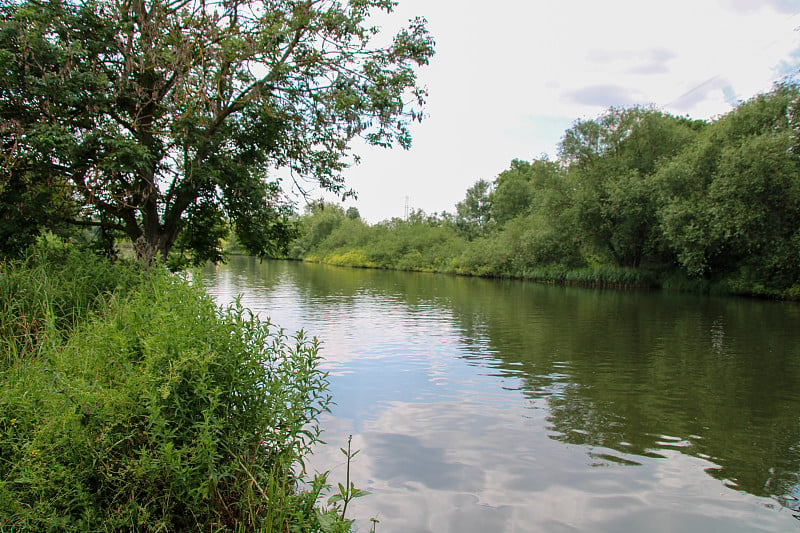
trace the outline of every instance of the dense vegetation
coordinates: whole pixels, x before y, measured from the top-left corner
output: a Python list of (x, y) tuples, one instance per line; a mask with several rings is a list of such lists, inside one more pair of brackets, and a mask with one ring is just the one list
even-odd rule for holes
[(370, 16), (394, 11), (393, 0), (331, 0), (211, 0), (199, 2), (167, 0), (0, 0), (0, 144), (4, 148), (0, 170), (0, 253), (20, 252), (40, 228), (52, 229), (57, 223), (96, 228), (105, 239), (125, 236), (144, 260), (159, 255), (165, 260), (175, 246), (194, 263), (220, 260), (220, 243), (231, 228), (248, 252), (265, 256), (283, 248), (291, 236), (287, 204), (275, 167), (289, 170), (298, 187), (308, 181), (321, 189), (348, 196), (341, 172), (351, 159), (350, 140), (359, 135), (367, 144), (410, 146), (409, 122), (422, 119), (426, 92), (417, 85), (416, 72), (433, 55), (433, 40), (420, 18), (379, 45)]
[(315, 419), (329, 404), (326, 375), (318, 369), (317, 340), (290, 336), (238, 306), (219, 310), (202, 290), (159, 268), (106, 260), (55, 239), (41, 239), (22, 259), (0, 263), (0, 527), (2, 531), (152, 531), (348, 531), (349, 525), (338, 506), (324, 510), (318, 502), (326, 478), (301, 478), (303, 458), (320, 435)]
[[(0, 362), (0, 531), (346, 531), (346, 503), (361, 492), (342, 484), (328, 512), (317, 504), (325, 479), (301, 480), (302, 459), (319, 437), (315, 419), (328, 405), (326, 376), (317, 367), (317, 343), (301, 335), (291, 338), (237, 306), (220, 312), (202, 291), (166, 273), (161, 262), (175, 269), (222, 259), (222, 245), (232, 230), (241, 249), (262, 256), (280, 253), (294, 235), (290, 207), (275, 168), (286, 169), (300, 189), (308, 183), (347, 198), (342, 172), (352, 159), (350, 141), (357, 136), (371, 146), (410, 146), (409, 123), (421, 120), (427, 92), (417, 84), (417, 70), (433, 56), (434, 44), (422, 18), (413, 19), (391, 39), (379, 38), (370, 17), (394, 11), (394, 0), (175, 1), (171, 0), (0, 0)], [(90, 240), (92, 249), (113, 258), (122, 238), (140, 261), (138, 266), (100, 259), (88, 251), (50, 241), (31, 247), (43, 233)]]
[(289, 250), (293, 257), (344, 265), (447, 272), (485, 276), (510, 277), (600, 285), (660, 287), (789, 298), (800, 298), (800, 169), (797, 107), (800, 91), (795, 85), (783, 85), (740, 105), (730, 113), (710, 122), (669, 115), (651, 108), (611, 109), (595, 120), (579, 120), (563, 135), (557, 160), (515, 161), (493, 181), (479, 180), (456, 207), (456, 214), (430, 215), (415, 211), (407, 220), (394, 219), (370, 226), (360, 220), (357, 213), (326, 204), (312, 207), (299, 221), (301, 235)]

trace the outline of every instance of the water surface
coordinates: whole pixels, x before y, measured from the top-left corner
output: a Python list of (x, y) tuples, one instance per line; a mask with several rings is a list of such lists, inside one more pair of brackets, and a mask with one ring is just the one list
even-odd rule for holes
[(646, 292), (595, 291), (518, 282), (341, 268), (235, 257), (226, 265), (206, 268), (203, 281), (220, 304), (241, 296), (243, 304), (290, 331), (301, 329), (323, 340), (324, 368), (331, 373), (331, 390), (337, 405), (321, 420), (328, 444), (318, 448), (310, 467), (332, 471), (330, 481), (344, 481), (345, 467), (340, 450), (352, 433), (354, 447), (360, 449), (350, 473), (357, 486), (373, 493), (352, 503), (347, 515), (357, 518), (357, 531), (370, 531), (370, 517), (378, 518), (377, 532), (746, 531), (799, 531), (800, 484), (800, 308), (795, 304)]

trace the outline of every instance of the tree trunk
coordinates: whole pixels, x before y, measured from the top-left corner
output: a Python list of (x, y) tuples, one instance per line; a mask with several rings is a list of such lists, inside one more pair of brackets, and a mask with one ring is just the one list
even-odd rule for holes
[(142, 234), (133, 244), (137, 259), (143, 263), (148, 271), (155, 261), (156, 256), (159, 250), (155, 244), (150, 242)]

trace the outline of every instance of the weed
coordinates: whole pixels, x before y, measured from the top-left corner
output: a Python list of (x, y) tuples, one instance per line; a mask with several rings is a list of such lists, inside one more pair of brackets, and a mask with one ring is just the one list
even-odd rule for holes
[(50, 244), (24, 261), (1, 266), (0, 290), (5, 290), (0, 318), (0, 340), (14, 350), (0, 369), (0, 524), (16, 532), (57, 530), (66, 532), (135, 531), (234, 531), (238, 532), (347, 531), (350, 525), (343, 517), (334, 529), (325, 526), (318, 503), (326, 482), (316, 477), (307, 490), (301, 490), (303, 461), (321, 434), (316, 420), (329, 406), (327, 374), (319, 369), (318, 341), (301, 332), (290, 336), (266, 320), (261, 320), (238, 303), (220, 310), (202, 290), (157, 267), (144, 277), (132, 266), (106, 264), (67, 246)]

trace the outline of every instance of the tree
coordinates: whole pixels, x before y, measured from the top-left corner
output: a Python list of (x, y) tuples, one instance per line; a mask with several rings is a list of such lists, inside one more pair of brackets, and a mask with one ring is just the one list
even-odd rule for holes
[(616, 156), (625, 159), (627, 165), (643, 174), (650, 174), (654, 171), (656, 163), (662, 157), (675, 155), (683, 146), (693, 138), (695, 132), (706, 126), (706, 122), (668, 115), (649, 107), (636, 106), (629, 108), (609, 108), (603, 115), (593, 120), (578, 120), (565, 133), (559, 145), (559, 155), (561, 160), (571, 166), (584, 166), (594, 163), (602, 157)]
[(781, 292), (800, 285), (800, 161), (793, 149), (797, 144), (792, 122), (792, 109), (800, 97), (797, 86), (778, 86), (772, 92), (753, 98), (710, 126), (697, 143), (659, 170), (655, 177), (664, 200), (657, 213), (660, 229), (680, 265), (689, 276), (737, 280), (760, 290)]
[(314, 249), (345, 221), (347, 217), (342, 207), (333, 203), (320, 201), (307, 205), (305, 214), (298, 223), (298, 234), (292, 245), (291, 257), (303, 258), (310, 250)]
[(2, 183), (0, 187), (0, 257), (17, 257), (34, 242), (42, 227), (49, 227), (56, 230), (57, 224), (59, 207), (66, 207), (54, 202), (54, 198), (47, 187), (37, 187), (24, 181), (24, 176), (4, 172)]
[(493, 189), (490, 196), (491, 212), (492, 220), (499, 225), (503, 225), (511, 219), (536, 211), (553, 211), (558, 200), (562, 193), (561, 189), (562, 183), (561, 168), (559, 164), (544, 158), (529, 162), (516, 159), (511, 162), (510, 168), (501, 172), (495, 180)]
[(511, 162), (510, 168), (501, 172), (495, 180), (493, 189), (490, 195), (491, 211), (493, 220), (499, 225), (503, 225), (513, 218), (524, 214), (530, 209), (534, 192), (532, 182), (533, 169), (531, 163), (516, 159)]
[(660, 164), (674, 157), (697, 137), (697, 131), (703, 127), (703, 122), (674, 117), (652, 109), (635, 107), (627, 109), (611, 109), (594, 121), (579, 121), (566, 132), (560, 147), (560, 155), (569, 165), (569, 174), (575, 186), (573, 194), (577, 224), (586, 244), (595, 252), (608, 257), (616, 266), (637, 267), (646, 259), (658, 260), (661, 251), (660, 234), (656, 212), (658, 199), (652, 176)]
[(491, 204), (490, 197), (491, 183), (480, 178), (473, 186), (468, 189), (464, 200), (456, 204), (456, 219), (455, 224), (457, 232), (469, 241), (480, 235), (484, 234), (488, 229), (491, 216)]
[(345, 214), (348, 219), (355, 220), (361, 220), (360, 212), (359, 211), (355, 206), (351, 206), (346, 210)]
[(167, 256), (184, 230), (193, 237), (184, 240), (198, 261), (220, 256), (220, 225), (230, 223), (245, 249), (263, 256), (289, 241), (289, 208), (273, 169), (285, 168), (302, 191), (306, 180), (345, 197), (354, 193), (345, 187), (342, 172), (351, 161), (349, 141), (359, 135), (372, 145), (409, 147), (409, 122), (421, 119), (426, 92), (417, 86), (415, 69), (426, 64), (433, 53), (433, 42), (422, 19), (415, 19), (386, 46), (373, 46), (371, 40), (379, 31), (368, 25), (369, 16), (376, 11), (392, 12), (393, 0), (211, 0), (53, 0), (3, 0), (0, 18), (0, 137), (8, 171), (76, 203), (70, 223), (123, 233), (135, 243), (140, 257)]

